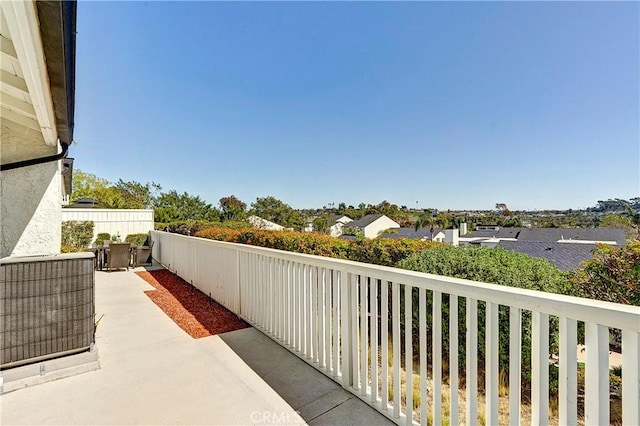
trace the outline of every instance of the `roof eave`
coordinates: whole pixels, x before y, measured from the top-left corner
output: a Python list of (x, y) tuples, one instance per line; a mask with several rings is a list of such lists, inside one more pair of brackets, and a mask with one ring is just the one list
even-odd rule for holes
[(45, 55), (58, 136), (61, 143), (68, 145), (73, 141), (75, 94), (76, 26), (76, 15), (77, 5), (75, 1), (38, 1), (36, 3), (43, 47)]

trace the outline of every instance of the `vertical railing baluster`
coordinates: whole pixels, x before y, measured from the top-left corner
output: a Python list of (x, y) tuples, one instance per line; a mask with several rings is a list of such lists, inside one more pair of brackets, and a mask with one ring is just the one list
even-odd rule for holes
[(539, 425), (547, 425), (549, 422), (549, 315), (540, 312), (532, 311), (532, 318), (531, 355), (531, 369), (532, 373), (531, 388), (532, 424)]
[(360, 306), (359, 302), (358, 281), (358, 274), (351, 274), (351, 280), (350, 284), (351, 296), (350, 316), (352, 335), (351, 342), (352, 348), (351, 352), (352, 358), (351, 364), (352, 368), (352, 379), (353, 389), (356, 390), (360, 388), (360, 381), (359, 377), (360, 373), (359, 367), (360, 363), (359, 342), (360, 341), (359, 336), (360, 331), (359, 322), (359, 310)]
[(400, 383), (401, 375), (400, 344), (400, 285), (396, 282), (392, 282), (392, 333), (393, 355), (392, 375), (393, 379), (393, 415), (396, 420), (400, 417), (401, 399), (401, 387)]
[(486, 405), (485, 410), (485, 416), (487, 424), (491, 425), (498, 424), (499, 403), (498, 398), (499, 361), (498, 346), (498, 313), (499, 305), (491, 302), (486, 302), (485, 331), (485, 399)]
[(590, 425), (600, 425), (609, 423), (609, 335), (608, 328), (594, 323), (585, 323), (585, 424)]
[(438, 291), (432, 291), (432, 362), (433, 366), (432, 375), (433, 384), (432, 388), (433, 398), (433, 411), (432, 409), (433, 424), (442, 424), (442, 366), (441, 362), (442, 358), (442, 293)]
[(360, 353), (361, 358), (360, 361), (360, 385), (361, 395), (366, 395), (368, 386), (368, 277), (361, 275), (360, 278), (360, 338), (361, 342), (360, 347), (361, 352)]
[(478, 423), (478, 418), (477, 403), (478, 397), (477, 382), (477, 322), (478, 318), (477, 311), (477, 299), (467, 298), (466, 301), (466, 423), (468, 425), (474, 425)]
[(305, 295), (305, 308), (304, 319), (306, 327), (305, 334), (305, 354), (307, 358), (313, 359), (312, 346), (312, 341), (313, 337), (311, 328), (312, 324), (312, 316), (313, 314), (311, 308), (311, 289), (312, 285), (310, 276), (311, 272), (311, 267), (305, 264), (303, 266), (304, 287)]
[(316, 298), (316, 302), (314, 306), (316, 310), (316, 316), (315, 314), (316, 321), (315, 325), (316, 359), (318, 363), (318, 368), (322, 369), (325, 360), (324, 359), (324, 315), (325, 311), (324, 306), (323, 282), (324, 278), (324, 268), (315, 268), (316, 272), (316, 278), (314, 281), (314, 286)]
[(351, 327), (351, 309), (352, 305), (351, 298), (351, 274), (341, 269), (340, 274), (340, 338), (341, 342), (340, 346), (341, 354), (340, 360), (341, 384), (344, 388), (348, 389), (353, 386), (352, 365), (352, 342), (354, 339)]
[(459, 331), (458, 320), (459, 311), (458, 306), (458, 296), (450, 293), (449, 324), (449, 371), (450, 393), (450, 412), (449, 425), (455, 425), (459, 423), (458, 391), (459, 387), (458, 373), (459, 367), (459, 342), (458, 335)]
[(388, 281), (382, 280), (381, 285), (381, 338), (382, 352), (381, 356), (382, 364), (382, 376), (381, 393), (382, 400), (381, 405), (381, 409), (386, 412), (389, 407), (389, 360), (388, 343), (389, 337), (388, 333), (389, 327), (389, 285)]
[(340, 344), (340, 324), (341, 294), (341, 277), (338, 271), (334, 269), (332, 272), (332, 301), (333, 313), (332, 317), (333, 323), (332, 346), (333, 353), (332, 360), (332, 375), (335, 379), (341, 374), (339, 362)]
[(420, 348), (419, 352), (420, 372), (420, 425), (425, 426), (428, 424), (428, 394), (427, 385), (428, 381), (427, 374), (427, 316), (426, 291), (424, 288), (420, 288), (418, 292), (419, 296), (418, 311), (419, 309), (419, 338)]
[(371, 401), (373, 404), (377, 404), (378, 398), (378, 345), (379, 340), (378, 327), (378, 280), (372, 276), (370, 279), (370, 292), (371, 322), (370, 326), (371, 334), (370, 340), (371, 352)]
[(405, 322), (404, 326), (405, 338), (405, 360), (406, 382), (406, 423), (408, 426), (412, 425), (413, 413), (413, 365), (412, 330), (412, 317), (413, 313), (412, 304), (412, 287), (408, 285), (404, 285), (405, 307)]
[(559, 387), (558, 391), (559, 409), (559, 424), (568, 426), (577, 424), (577, 321), (566, 317), (559, 317)]
[(639, 371), (640, 359), (640, 334), (636, 331), (622, 330), (622, 423), (625, 425), (636, 425), (640, 424), (640, 375)]
[(509, 424), (512, 426), (519, 426), (521, 418), (521, 410), (520, 406), (521, 400), (521, 373), (522, 369), (521, 362), (521, 309), (510, 306), (509, 311), (509, 405)]
[(324, 347), (325, 349), (325, 370), (328, 374), (331, 370), (332, 365), (331, 361), (332, 357), (331, 341), (332, 329), (332, 284), (331, 271), (324, 268), (323, 286), (324, 290), (325, 323), (324, 321), (325, 337)]

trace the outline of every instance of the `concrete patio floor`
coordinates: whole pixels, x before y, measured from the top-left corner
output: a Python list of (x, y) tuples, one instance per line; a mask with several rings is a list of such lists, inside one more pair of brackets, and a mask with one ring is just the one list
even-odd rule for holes
[(132, 272), (96, 272), (96, 315), (101, 319), (97, 329), (96, 341), (101, 369), (11, 392), (0, 396), (0, 421), (1, 425), (28, 424), (204, 424), (218, 425), (255, 424), (365, 425), (392, 424), (389, 420), (331, 380), (253, 328), (195, 340), (183, 331), (154, 304), (143, 292), (154, 288)]

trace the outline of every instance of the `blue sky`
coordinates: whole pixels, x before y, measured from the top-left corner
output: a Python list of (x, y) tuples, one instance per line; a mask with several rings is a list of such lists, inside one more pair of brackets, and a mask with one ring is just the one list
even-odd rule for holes
[(249, 204), (258, 197), (272, 195), (298, 208), (320, 207), (331, 202), (353, 204), (387, 201), (400, 205), (458, 209), (489, 209), (503, 201), (512, 209), (575, 208), (593, 206), (598, 199), (634, 197), (640, 195), (640, 56), (639, 3), (585, 2), (412, 2), (324, 3), (264, 2), (79, 2), (78, 17), (75, 149), (75, 167), (110, 180), (155, 181), (167, 190), (187, 191), (217, 205), (218, 198), (233, 194)]

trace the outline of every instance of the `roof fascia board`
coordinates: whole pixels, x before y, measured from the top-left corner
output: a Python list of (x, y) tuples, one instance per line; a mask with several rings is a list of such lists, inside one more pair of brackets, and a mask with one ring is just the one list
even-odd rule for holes
[(49, 146), (57, 146), (58, 138), (55, 122), (55, 117), (47, 69), (44, 57), (44, 51), (40, 35), (39, 22), (34, 1), (1, 1), (0, 5), (5, 16), (16, 52), (24, 75), (24, 79), (28, 88), (45, 144)]

